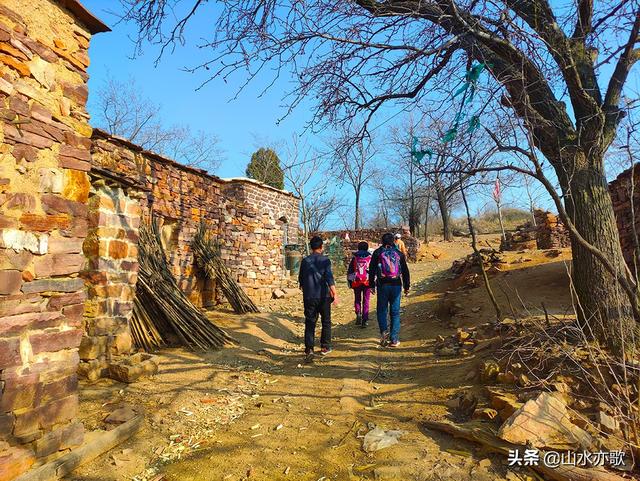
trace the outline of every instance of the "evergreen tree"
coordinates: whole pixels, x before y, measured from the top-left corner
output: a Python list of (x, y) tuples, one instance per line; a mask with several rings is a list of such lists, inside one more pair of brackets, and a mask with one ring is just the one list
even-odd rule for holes
[(280, 160), (275, 151), (268, 148), (259, 148), (256, 152), (252, 154), (251, 160), (246, 169), (246, 173), (247, 177), (254, 179), (276, 188), (280, 189), (284, 189), (284, 174), (280, 164)]

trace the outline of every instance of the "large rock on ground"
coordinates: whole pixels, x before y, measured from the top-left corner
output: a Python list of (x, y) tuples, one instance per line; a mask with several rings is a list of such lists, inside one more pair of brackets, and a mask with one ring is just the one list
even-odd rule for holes
[(535, 448), (559, 449), (563, 450), (580, 448), (589, 449), (593, 443), (591, 436), (585, 431), (572, 423), (565, 403), (558, 397), (549, 393), (542, 393), (537, 398), (528, 401), (509, 418), (499, 429), (498, 436), (511, 443), (523, 445), (529, 443)]

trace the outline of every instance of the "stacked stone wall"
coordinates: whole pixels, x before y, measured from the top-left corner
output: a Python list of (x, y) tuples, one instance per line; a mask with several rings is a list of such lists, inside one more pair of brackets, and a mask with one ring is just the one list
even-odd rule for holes
[(359, 242), (364, 241), (368, 243), (370, 247), (375, 249), (380, 246), (381, 239), (384, 234), (389, 232), (394, 234), (400, 233), (408, 251), (408, 261), (416, 263), (417, 255), (420, 245), (420, 240), (410, 235), (407, 229), (399, 228), (390, 228), (388, 229), (372, 229), (350, 230), (324, 231), (310, 234), (310, 238), (314, 235), (320, 235), (323, 239), (328, 240), (334, 237), (341, 239), (342, 246), (344, 249), (344, 254), (345, 264), (350, 261), (353, 252), (357, 250), (357, 246)]
[[(609, 184), (609, 189), (614, 209), (622, 249), (624, 257), (628, 265), (633, 271), (634, 261), (634, 222), (636, 231), (640, 234), (640, 215), (637, 213), (640, 208), (640, 191), (639, 187), (640, 177), (640, 164), (635, 164), (633, 170), (633, 180), (631, 176), (632, 169), (629, 169), (620, 174), (616, 179)], [(632, 188), (632, 179), (633, 181), (633, 204), (636, 214), (634, 218), (630, 203)]]
[(126, 180), (141, 185), (148, 192), (142, 207), (143, 215), (151, 213), (158, 217), (164, 239), (172, 245), (167, 249), (172, 268), (180, 286), (197, 306), (208, 306), (216, 302), (215, 287), (201, 275), (194, 261), (190, 246), (192, 240), (203, 220), (218, 241), (223, 259), (251, 298), (259, 302), (270, 298), (273, 290), (283, 286), (287, 281), (284, 266), (285, 228), (291, 244), (298, 241), (298, 199), (288, 193), (245, 179), (224, 180), (197, 169), (186, 167), (171, 160), (146, 151), (124, 140), (96, 130), (93, 141), (92, 154), (94, 169), (110, 172)]
[(132, 343), (129, 322), (133, 307), (138, 268), (138, 230), (142, 211), (140, 201), (142, 194), (137, 188), (125, 185), (113, 180), (93, 175), (89, 206), (89, 232), (82, 248), (87, 259), (87, 266), (84, 276), (88, 283), (88, 298), (85, 306), (83, 323), (84, 331), (79, 350), (80, 363), (79, 374), (93, 381), (107, 374), (109, 363), (113, 357), (131, 353)]
[(38, 457), (41, 464), (83, 441), (83, 426), (76, 421), (78, 404), (77, 385), (78, 347), (80, 343), (85, 296), (83, 279), (78, 275), (84, 264), (82, 246), (87, 230), (91, 132), (86, 111), (89, 32), (61, 3), (47, 0), (3, 0), (0, 4), (0, 480), (11, 479), (32, 466)]

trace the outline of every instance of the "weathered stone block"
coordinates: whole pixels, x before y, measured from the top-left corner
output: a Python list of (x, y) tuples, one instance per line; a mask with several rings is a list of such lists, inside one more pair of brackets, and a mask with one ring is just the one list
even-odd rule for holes
[(120, 259), (128, 257), (128, 252), (129, 248), (127, 243), (123, 241), (117, 240), (109, 240), (109, 256), (115, 259)]
[(10, 270), (12, 269), (20, 271), (24, 270), (29, 264), (34, 255), (27, 251), (16, 251), (12, 249), (0, 249), (0, 270)]
[(84, 426), (78, 422), (55, 430), (48, 433), (34, 443), (35, 453), (37, 457), (45, 457), (57, 451), (80, 445), (83, 441), (84, 437)]
[(85, 259), (81, 254), (51, 254), (38, 259), (37, 258), (34, 265), (36, 277), (43, 278), (53, 276), (60, 276), (76, 274), (82, 269)]
[(72, 375), (47, 383), (41, 384), (38, 399), (38, 404), (44, 404), (59, 399), (64, 398), (76, 393), (78, 388), (78, 383), (77, 374), (73, 373)]
[(57, 292), (74, 292), (84, 288), (84, 281), (79, 278), (61, 278), (59, 279), (42, 279), (23, 284), (22, 289), (23, 293)]
[(97, 360), (93, 360), (88, 362), (81, 362), (78, 367), (78, 375), (91, 381), (95, 381), (108, 375), (108, 366), (106, 362)]
[(63, 173), (60, 169), (44, 168), (39, 170), (40, 178), (40, 183), (39, 187), (41, 192), (50, 193), (62, 193), (64, 185), (64, 180)]
[(52, 254), (63, 254), (82, 253), (83, 239), (79, 238), (61, 238), (49, 237), (49, 252)]
[(122, 361), (111, 363), (109, 365), (109, 376), (113, 379), (123, 382), (128, 383), (134, 382), (144, 376), (156, 374), (158, 370), (158, 365), (154, 355), (144, 353), (138, 353)]
[(128, 329), (115, 335), (110, 346), (112, 354), (117, 355), (121, 355), (130, 354), (133, 346), (133, 342), (130, 331)]
[(9, 447), (9, 448), (0, 452), (0, 481), (12, 481), (20, 475), (30, 469), (35, 462), (36, 459), (32, 451), (26, 448), (18, 447)]
[[(63, 195), (68, 199), (85, 204), (87, 203), (91, 185), (90, 184), (88, 175), (84, 172), (77, 170), (66, 170), (64, 174), (64, 182)], [(83, 149), (82, 151), (89, 154), (89, 151)]]
[(65, 349), (74, 349), (79, 346), (82, 335), (82, 330), (78, 329), (73, 329), (65, 331), (53, 331), (30, 335), (28, 340), (30, 341), (33, 353), (36, 354), (43, 352), (56, 352)]
[(86, 297), (84, 291), (72, 292), (74, 293), (54, 295), (50, 297), (47, 306), (47, 310), (59, 310), (66, 306), (72, 305), (79, 304), (84, 302)]
[(0, 273), (0, 295), (8, 295), (15, 294), (19, 292), (22, 285), (22, 275), (20, 271), (16, 270), (2, 270)]
[(20, 342), (19, 338), (11, 338), (9, 339), (0, 339), (0, 370), (13, 366), (19, 365), (22, 361), (20, 351)]
[[(66, 198), (53, 194), (46, 194), (42, 196), (43, 208), (47, 214), (67, 214), (76, 216), (87, 217), (88, 209), (86, 205), (79, 201)], [(87, 174), (81, 173), (84, 177)]]
[(40, 232), (49, 232), (58, 229), (67, 229), (70, 225), (70, 217), (66, 214), (38, 215), (36, 214), (24, 213), (20, 218), (20, 223), (25, 229)]
[(33, 409), (39, 385), (31, 376), (23, 376), (14, 379), (5, 385), (5, 388), (0, 398), (0, 412), (11, 412), (23, 409)]
[(106, 354), (108, 338), (107, 336), (83, 336), (80, 345), (78, 352), (81, 360), (85, 361), (102, 358)]
[(8, 249), (12, 249), (16, 251), (21, 251), (26, 250), (38, 255), (46, 254), (48, 250), (48, 236), (44, 234), (36, 234), (14, 229), (3, 229), (0, 233), (0, 246)]
[(78, 398), (77, 393), (64, 398), (58, 399), (38, 408), (38, 415), (40, 426), (43, 428), (47, 428), (54, 425), (65, 423), (71, 420), (76, 416), (78, 408)]

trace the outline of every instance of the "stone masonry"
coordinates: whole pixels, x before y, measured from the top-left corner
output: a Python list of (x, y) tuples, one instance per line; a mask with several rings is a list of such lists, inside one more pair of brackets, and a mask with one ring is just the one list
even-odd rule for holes
[[(614, 180), (609, 185), (609, 190), (613, 203), (623, 254), (628, 266), (634, 271), (634, 222), (636, 231), (640, 237), (640, 215), (637, 210), (640, 210), (640, 190), (639, 186), (640, 178), (640, 169), (639, 164), (635, 164), (633, 170), (633, 180), (631, 176), (632, 169), (628, 169), (622, 173)], [(634, 218), (630, 203), (632, 188), (632, 179), (633, 181), (633, 204), (635, 211), (635, 220)]]
[(158, 218), (162, 236), (171, 266), (180, 286), (197, 306), (208, 306), (215, 303), (215, 288), (210, 282), (206, 282), (194, 262), (190, 244), (201, 222), (205, 222), (219, 242), (222, 257), (250, 297), (259, 302), (270, 298), (273, 290), (287, 284), (287, 275), (284, 266), (284, 245), (298, 243), (298, 199), (291, 194), (249, 179), (222, 179), (208, 174), (204, 171), (186, 166), (96, 129), (93, 138), (92, 154), (93, 170), (107, 171), (128, 182), (140, 185), (147, 193), (140, 203), (143, 215), (152, 213)]
[(31, 0), (1, 0), (0, 10), (0, 481), (12, 479), (36, 463), (41, 463), (82, 442), (84, 427), (76, 421), (78, 401), (76, 374), (85, 298), (84, 281), (79, 275), (85, 261), (81, 247), (87, 232), (91, 131), (86, 110), (88, 50), (91, 34), (109, 30), (75, 1)]
[(111, 356), (128, 355), (133, 347), (129, 324), (132, 311), (138, 270), (137, 247), (141, 210), (140, 199), (144, 196), (140, 188), (102, 175), (94, 170), (92, 174), (92, 186), (89, 199), (89, 231), (82, 248), (88, 262), (83, 276), (88, 283), (88, 297), (84, 307), (83, 334), (79, 350), (80, 363), (79, 374), (91, 380), (106, 376)]

